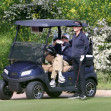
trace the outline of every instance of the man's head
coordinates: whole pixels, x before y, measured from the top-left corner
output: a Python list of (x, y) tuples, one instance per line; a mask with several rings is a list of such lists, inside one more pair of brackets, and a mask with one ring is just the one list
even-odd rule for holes
[(68, 34), (63, 34), (62, 37), (62, 41), (65, 42), (69, 42), (70, 37), (69, 36)]

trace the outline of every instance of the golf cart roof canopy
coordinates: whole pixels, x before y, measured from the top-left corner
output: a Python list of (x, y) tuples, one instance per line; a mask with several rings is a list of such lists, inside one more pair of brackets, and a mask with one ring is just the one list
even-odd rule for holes
[[(17, 21), (13, 24), (24, 26), (38, 27), (53, 27), (62, 26), (66, 26), (70, 27), (73, 26), (74, 22), (74, 20), (69, 20), (55, 19), (36, 19), (34, 20), (23, 20)], [(85, 27), (87, 26), (87, 24), (83, 23), (82, 22), (82, 26)]]

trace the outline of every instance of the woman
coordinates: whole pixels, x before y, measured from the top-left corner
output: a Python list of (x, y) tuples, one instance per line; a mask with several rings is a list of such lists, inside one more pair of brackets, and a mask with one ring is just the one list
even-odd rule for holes
[(83, 26), (83, 24), (79, 21), (75, 21), (73, 25), (73, 29), (75, 33), (72, 39), (69, 43), (63, 43), (63, 45), (68, 46), (72, 46), (72, 55), (73, 63), (75, 78), (75, 87), (77, 88), (77, 92), (75, 93), (74, 98), (79, 98), (84, 99), (86, 98), (85, 93), (85, 55), (87, 54), (89, 46), (89, 43), (87, 38), (82, 30)]

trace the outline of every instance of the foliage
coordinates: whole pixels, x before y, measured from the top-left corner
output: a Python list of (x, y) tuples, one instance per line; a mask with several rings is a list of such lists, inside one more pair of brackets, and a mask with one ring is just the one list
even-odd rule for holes
[(96, 69), (98, 70), (98, 69), (103, 71), (106, 70), (110, 72), (111, 70), (111, 57), (110, 59), (111, 53), (111, 27), (108, 26), (106, 21), (105, 20), (104, 18), (102, 21), (98, 21), (98, 23), (96, 23), (100, 26), (93, 29), (94, 31), (94, 36), (92, 37), (94, 44), (94, 55), (95, 59), (94, 60)]
[[(75, 0), (16, 0), (18, 1), (12, 0), (5, 0), (4, 2), (2, 1), (4, 5), (3, 5), (1, 9), (4, 7), (8, 7), (3, 9), (5, 10), (5, 13), (4, 18), (7, 20), (11, 21), (20, 19), (24, 19), (41, 18), (56, 18), (61, 19), (59, 18), (66, 19), (83, 20), (84, 20), (92, 25), (96, 24), (98, 20), (103, 20), (101, 19), (105, 18), (107, 22), (111, 25), (111, 5), (110, 0)], [(7, 6), (4, 6), (5, 5)]]
[(9, 63), (8, 58), (11, 44), (12, 44), (14, 36), (15, 36), (15, 30), (12, 30), (16, 28), (9, 25), (2, 24), (1, 26), (0, 24), (0, 27), (5, 27), (3, 28), (5, 29), (1, 28), (0, 33), (0, 73), (2, 73), (5, 66), (7, 66)]
[(58, 5), (61, 6), (62, 10), (62, 18), (69, 19), (84, 20), (93, 25), (95, 24), (95, 26), (98, 20), (103, 20), (101, 19), (105, 18), (107, 22), (111, 25), (111, 4), (110, 0), (97, 0), (99, 1), (95, 0), (59, 0)]
[(0, 19), (1, 21), (0, 22), (4, 21), (3, 20), (4, 11), (7, 10), (8, 10), (8, 9), (12, 4), (17, 3), (17, 4), (20, 3), (20, 0), (0, 0)]
[(34, 17), (35, 18), (56, 18), (69, 19), (84, 20), (93, 25), (97, 23), (98, 20), (103, 20), (101, 19), (105, 18), (107, 22), (111, 25), (111, 4), (110, 0), (74, 0), (2, 0), (0, 1), (2, 5), (0, 5), (0, 13), (1, 11), (3, 16), (3, 10), (5, 10), (5, 14), (4, 16), (7, 21), (7, 19), (10, 21), (21, 19), (26, 19), (24, 18), (30, 19)]
[(9, 8), (6, 12), (5, 10), (4, 13), (5, 13), (3, 18), (4, 18), (6, 23), (6, 21), (13, 22), (16, 20), (32, 19), (34, 18), (41, 19), (42, 17), (42, 19), (46, 18), (44, 19), (48, 18), (52, 18), (53, 19), (57, 17), (55, 16), (59, 16), (61, 12), (60, 11), (59, 7), (58, 6), (57, 8), (55, 4), (57, 0), (51, 1), (53, 0), (45, 0), (47, 1), (43, 0), (33, 0), (33, 2), (28, 3), (14, 4), (10, 7)]

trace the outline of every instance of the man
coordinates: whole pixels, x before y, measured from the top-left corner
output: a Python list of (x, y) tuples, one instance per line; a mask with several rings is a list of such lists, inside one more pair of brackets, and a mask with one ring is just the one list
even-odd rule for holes
[(61, 42), (65, 42), (69, 42), (69, 35), (68, 34), (64, 34), (62, 37), (61, 41), (60, 40), (56, 40), (53, 44), (54, 47), (57, 52), (57, 54), (55, 58), (53, 60), (52, 65), (53, 67), (51, 76), (51, 80), (50, 85), (51, 87), (55, 87), (56, 85), (55, 79), (56, 79), (58, 73), (58, 82), (60, 83), (64, 83), (65, 81), (65, 79), (63, 75), (62, 76), (62, 71), (64, 66), (68, 66), (71, 60), (71, 50), (72, 52), (71, 47), (67, 46), (65, 46), (61, 45)]

